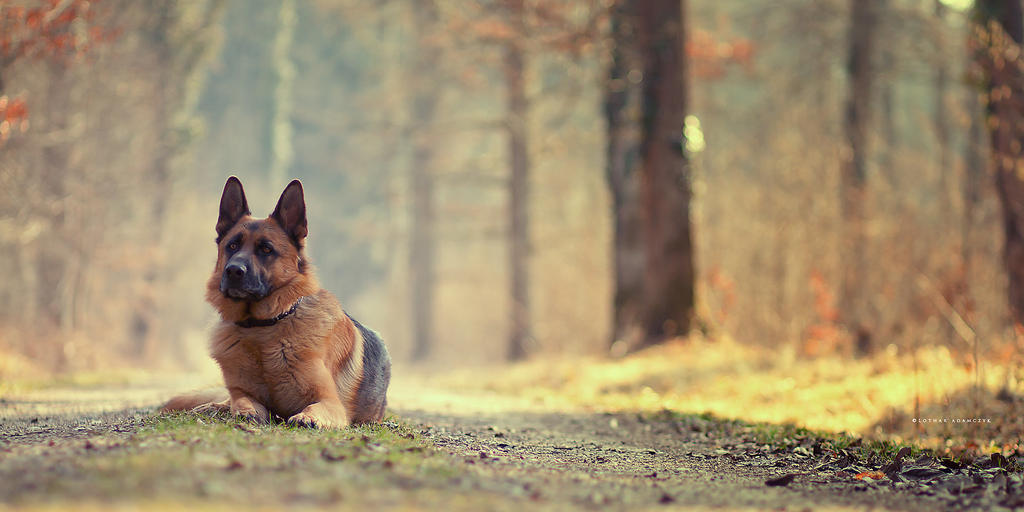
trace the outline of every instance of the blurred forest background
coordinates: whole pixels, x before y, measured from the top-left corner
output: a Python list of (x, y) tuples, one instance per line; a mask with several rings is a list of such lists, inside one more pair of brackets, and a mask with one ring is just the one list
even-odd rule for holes
[(153, 0), (0, 0), (0, 375), (17, 365), (61, 372), (129, 365), (184, 369), (209, 364), (204, 346), (214, 315), (201, 290), (215, 260), (214, 231), (219, 193), (228, 174), (241, 177), (256, 215), (268, 214), (288, 179), (304, 180), (310, 216), (310, 250), (323, 282), (354, 315), (383, 333), (396, 359), (449, 366), (563, 355), (621, 354), (687, 334), (815, 356), (858, 356), (939, 347), (969, 368), (985, 357), (1020, 368), (1024, 306), (1024, 205), (1022, 21), (1020, 1), (970, 0), (649, 0)]

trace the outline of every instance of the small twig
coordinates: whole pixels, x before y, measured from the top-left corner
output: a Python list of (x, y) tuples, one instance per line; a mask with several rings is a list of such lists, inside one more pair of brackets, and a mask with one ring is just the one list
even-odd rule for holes
[(929, 292), (933, 302), (960, 337), (971, 346), (973, 354), (975, 381), (973, 388), (974, 407), (977, 415), (981, 382), (979, 352), (979, 339), (976, 332), (956, 310), (950, 302), (941, 294), (930, 280), (924, 274), (918, 274), (917, 283), (922, 291)]
[(969, 344), (973, 344), (977, 339), (977, 335), (975, 331), (959, 313), (951, 303), (941, 294), (930, 280), (924, 274), (918, 274), (916, 283), (921, 290), (927, 293), (936, 307), (958, 335)]
[(42, 20), (42, 24), (44, 25), (48, 24), (65, 11), (69, 7), (73, 0), (61, 0), (53, 9), (47, 12), (44, 16)]

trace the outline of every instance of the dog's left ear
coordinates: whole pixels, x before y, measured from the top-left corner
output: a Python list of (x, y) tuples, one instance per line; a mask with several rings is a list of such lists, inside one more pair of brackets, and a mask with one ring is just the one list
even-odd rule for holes
[(217, 241), (219, 243), (222, 237), (243, 217), (251, 213), (249, 209), (241, 182), (236, 176), (230, 176), (226, 182), (222, 195), (219, 210), (219, 217), (216, 225)]
[(280, 225), (297, 244), (307, 236), (307, 223), (303, 189), (300, 181), (295, 179), (284, 190), (271, 217)]

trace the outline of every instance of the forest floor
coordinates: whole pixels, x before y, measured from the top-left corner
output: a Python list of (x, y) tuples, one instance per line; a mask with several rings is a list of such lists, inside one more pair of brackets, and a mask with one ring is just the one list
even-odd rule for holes
[[(898, 440), (819, 432), (759, 419), (759, 415), (800, 414), (822, 421), (818, 405), (798, 393), (783, 405), (761, 398), (763, 408), (747, 402), (763, 392), (772, 393), (776, 369), (729, 347), (733, 363), (758, 368), (760, 386), (724, 392), (711, 373), (694, 377), (704, 390), (697, 396), (709, 403), (731, 396), (746, 413), (729, 415), (712, 407), (684, 408), (690, 392), (676, 377), (669, 377), (665, 359), (697, 368), (715, 368), (721, 348), (689, 343), (617, 361), (552, 362), (436, 374), (398, 367), (391, 394), (392, 411), (385, 423), (324, 433), (278, 425), (254, 425), (222, 416), (154, 415), (154, 406), (172, 393), (196, 385), (196, 378), (129, 379), (119, 382), (66, 382), (60, 386), (31, 386), (0, 391), (0, 508), (176, 508), (184, 504), (204, 509), (244, 505), (250, 508), (366, 506), (393, 509), (456, 509), (469, 510), (705, 508), (862, 510), (876, 508), (910, 510), (1024, 506), (1024, 488), (1020, 452), (1002, 418), (1017, 418), (1017, 397), (991, 399), (1005, 410), (979, 410), (984, 399), (973, 399), (974, 412), (999, 418), (986, 432), (966, 434), (931, 451), (922, 451), (919, 443), (903, 451)], [(836, 415), (853, 421), (838, 395), (831, 398)], [(930, 415), (959, 416), (952, 398), (944, 411)], [(730, 379), (750, 386), (744, 371)], [(845, 365), (849, 376), (861, 371), (855, 363)], [(875, 379), (891, 378), (875, 366)], [(939, 434), (932, 432), (918, 436), (925, 442)], [(838, 393), (819, 381), (824, 393)], [(769, 412), (777, 408), (803, 411)]]

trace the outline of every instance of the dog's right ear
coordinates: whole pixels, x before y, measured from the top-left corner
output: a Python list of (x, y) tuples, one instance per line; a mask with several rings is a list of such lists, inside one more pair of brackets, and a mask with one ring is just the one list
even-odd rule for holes
[(251, 213), (249, 209), (241, 182), (237, 177), (232, 176), (228, 178), (223, 191), (221, 200), (218, 220), (216, 225), (217, 241), (219, 243), (223, 236), (243, 217)]

